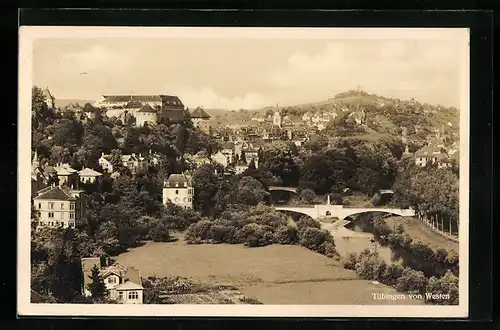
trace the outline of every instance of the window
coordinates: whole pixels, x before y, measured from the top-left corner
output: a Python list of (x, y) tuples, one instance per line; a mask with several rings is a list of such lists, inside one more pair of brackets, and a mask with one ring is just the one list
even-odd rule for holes
[(70, 210), (74, 210), (75, 209), (75, 205), (76, 204), (72, 203), (70, 205)]
[(192, 198), (190, 196), (188, 199), (188, 202), (192, 202)]
[(54, 222), (51, 222), (51, 226), (54, 227)]
[(49, 218), (53, 218), (54, 216), (54, 212), (49, 212), (48, 215)]
[(41, 209), (41, 203), (38, 203), (38, 208)]
[(138, 299), (138, 292), (136, 291), (132, 291), (128, 293), (128, 299), (129, 299), (133, 300)]
[(60, 219), (64, 219), (64, 212), (60, 212)]
[(61, 203), (61, 210), (65, 209), (64, 208), (64, 203)]
[(54, 208), (54, 203), (52, 202), (50, 203), (49, 204), (49, 208), (52, 209)]
[(120, 291), (119, 294), (119, 300), (123, 300), (123, 292)]
[(108, 279), (108, 283), (116, 283), (116, 278), (114, 277), (109, 277)]
[(175, 193), (176, 195), (180, 193), (179, 192), (178, 190), (175, 190)]
[(70, 212), (69, 217), (70, 219), (74, 219), (75, 217), (75, 213), (74, 212)]
[(69, 222), (68, 224), (70, 228), (74, 228), (75, 227), (75, 223), (73, 222)]

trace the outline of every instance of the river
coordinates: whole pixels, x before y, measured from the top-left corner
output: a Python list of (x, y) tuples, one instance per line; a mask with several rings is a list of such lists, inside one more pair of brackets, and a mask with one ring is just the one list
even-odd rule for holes
[[(396, 263), (418, 270), (422, 270), (427, 277), (434, 276), (441, 276), (445, 274), (448, 268), (442, 264), (423, 259), (400, 247), (394, 247), (382, 246), (375, 238), (373, 234), (373, 228), (371, 224), (371, 215), (360, 215), (351, 221), (343, 220), (338, 220), (332, 223), (322, 222), (321, 226), (332, 234), (335, 240), (336, 248), (341, 257), (345, 257), (348, 253), (359, 253), (366, 249), (373, 251), (376, 249), (379, 255), (387, 264)], [(458, 272), (458, 270), (453, 269), (454, 274)]]

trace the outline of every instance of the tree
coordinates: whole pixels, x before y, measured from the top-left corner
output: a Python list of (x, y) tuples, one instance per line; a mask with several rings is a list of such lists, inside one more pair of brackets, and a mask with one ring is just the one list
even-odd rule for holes
[(251, 177), (247, 176), (241, 178), (238, 184), (236, 201), (239, 203), (249, 205), (256, 205), (266, 200), (270, 195), (270, 193), (266, 191), (262, 183)]
[(164, 242), (168, 241), (171, 237), (168, 228), (165, 224), (160, 222), (151, 230), (150, 235), (151, 239), (155, 242)]
[(91, 294), (93, 300), (98, 302), (102, 301), (107, 297), (108, 293), (104, 282), (100, 274), (99, 268), (95, 264), (91, 271), (91, 275), (88, 276), (91, 281), (88, 285), (88, 288)]
[(299, 194), (300, 203), (305, 204), (313, 204), (315, 201), (317, 197), (313, 190), (309, 189), (302, 189)]

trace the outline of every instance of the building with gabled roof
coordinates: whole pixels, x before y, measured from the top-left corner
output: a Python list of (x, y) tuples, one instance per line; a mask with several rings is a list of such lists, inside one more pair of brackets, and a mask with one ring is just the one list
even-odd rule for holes
[(166, 205), (169, 201), (174, 204), (180, 206), (184, 208), (192, 208), (193, 204), (194, 190), (192, 182), (192, 177), (183, 173), (181, 174), (172, 174), (164, 181), (163, 190), (163, 204)]
[(199, 107), (196, 108), (196, 109), (191, 112), (189, 112), (189, 115), (192, 121), (194, 127), (195, 127), (208, 134), (210, 134), (211, 128), (209, 121), (211, 117), (203, 108)]
[(142, 281), (139, 270), (138, 270), (133, 267), (126, 267), (118, 263), (106, 267), (102, 267), (100, 258), (81, 258), (82, 270), (84, 278), (82, 292), (87, 297), (91, 296), (91, 291), (88, 289), (92, 282), (91, 276), (92, 274), (92, 269), (96, 266), (99, 270), (99, 274), (105, 285), (108, 292), (108, 297), (116, 302), (124, 304), (143, 304), (143, 290)]
[(78, 176), (79, 176), (81, 182), (86, 183), (94, 183), (96, 182), (98, 177), (102, 176), (103, 174), (99, 172), (89, 168), (85, 168), (78, 172)]
[(87, 204), (86, 197), (82, 190), (71, 189), (66, 186), (57, 186), (53, 185), (40, 190), (33, 200), (35, 208), (39, 215), (39, 221), (38, 225), (42, 227), (47, 227), (74, 228), (76, 224), (82, 221), (86, 213)]
[(156, 124), (158, 120), (157, 111), (157, 110), (153, 108), (153, 107), (146, 103), (135, 113), (136, 121), (136, 126), (145, 126), (146, 122), (149, 125)]

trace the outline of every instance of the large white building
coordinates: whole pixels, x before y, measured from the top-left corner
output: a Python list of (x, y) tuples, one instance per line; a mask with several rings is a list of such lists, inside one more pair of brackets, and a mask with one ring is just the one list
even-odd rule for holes
[(169, 201), (178, 206), (185, 208), (192, 208), (193, 206), (194, 189), (192, 184), (192, 180), (191, 176), (183, 174), (171, 174), (168, 179), (164, 181), (163, 192), (163, 204), (166, 205)]
[(39, 216), (39, 221), (38, 226), (42, 227), (61, 228), (74, 228), (76, 224), (84, 218), (86, 210), (86, 195), (80, 190), (71, 189), (65, 186), (49, 186), (39, 191), (37, 196), (33, 198), (35, 208)]

